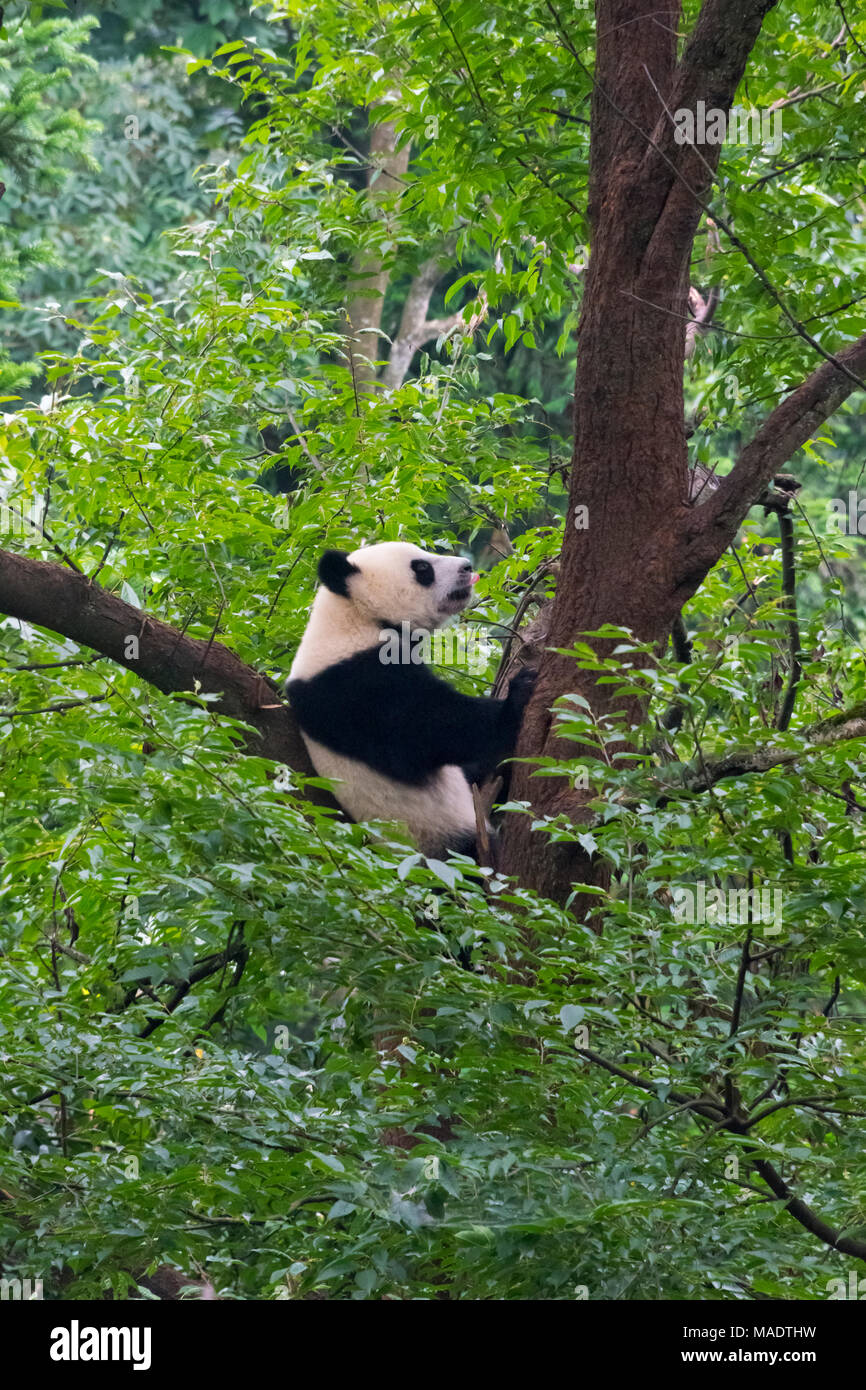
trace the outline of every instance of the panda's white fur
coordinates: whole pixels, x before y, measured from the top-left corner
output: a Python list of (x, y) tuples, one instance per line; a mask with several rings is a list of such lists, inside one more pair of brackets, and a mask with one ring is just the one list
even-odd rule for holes
[(405, 825), (416, 844), (424, 853), (439, 856), (450, 846), (458, 847), (474, 838), (476, 828), (473, 799), (470, 788), (461, 768), (455, 765), (445, 765), (421, 787), (401, 784), (378, 773), (360, 761), (342, 756), (305, 737), (305, 743), (317, 774), (335, 780), (334, 794), (355, 822), (378, 820), (399, 822)]
[[(465, 696), (421, 667), (399, 669), (381, 662), (382, 633), (408, 622), (413, 630), (438, 628), (468, 604), (476, 577), (463, 557), (432, 554), (406, 542), (387, 542), (351, 552), (327, 552), (320, 563), (321, 584), (286, 686), (316, 773), (335, 781), (335, 795), (354, 821), (382, 820), (403, 822), (422, 851), (433, 855), (474, 842), (476, 824), (474, 803), (464, 767), (471, 763), (488, 771), (510, 752), (528, 689), (500, 701)], [(452, 748), (454, 761), (444, 760)]]

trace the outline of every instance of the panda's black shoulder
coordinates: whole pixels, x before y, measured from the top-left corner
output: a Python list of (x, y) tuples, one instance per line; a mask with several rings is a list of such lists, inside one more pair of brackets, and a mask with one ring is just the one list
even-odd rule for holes
[(327, 666), (308, 679), (290, 679), (286, 685), (286, 692), (303, 728), (304, 716), (320, 714), (321, 718), (333, 721), (346, 713), (358, 714), (366, 709), (391, 719), (402, 705), (409, 704), (416, 708), (449, 696), (449, 686), (422, 664), (383, 661), (381, 647), (373, 647)]
[(305, 701), (312, 694), (325, 699), (332, 692), (344, 700), (350, 692), (354, 704), (367, 698), (378, 699), (384, 692), (390, 701), (403, 692), (409, 694), (422, 691), (432, 692), (446, 684), (422, 662), (389, 662), (383, 658), (383, 648), (376, 645), (325, 667), (309, 678), (290, 678), (286, 684), (286, 691), (292, 704), (299, 695)]

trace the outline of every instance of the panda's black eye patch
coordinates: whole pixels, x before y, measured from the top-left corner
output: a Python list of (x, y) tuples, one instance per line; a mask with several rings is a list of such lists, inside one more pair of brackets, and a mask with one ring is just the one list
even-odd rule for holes
[(429, 561), (415, 559), (411, 561), (411, 567), (415, 575), (416, 581), (421, 585), (425, 587), (431, 586), (434, 582), (435, 577), (433, 565)]

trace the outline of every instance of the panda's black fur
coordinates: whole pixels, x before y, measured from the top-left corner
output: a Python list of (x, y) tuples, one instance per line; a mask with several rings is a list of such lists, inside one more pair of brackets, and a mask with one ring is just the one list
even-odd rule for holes
[(421, 664), (388, 664), (382, 660), (381, 634), (408, 622), (414, 630), (435, 628), (466, 606), (476, 577), (462, 557), (432, 555), (404, 542), (389, 542), (352, 552), (326, 551), (319, 563), (320, 588), (286, 688), (317, 774), (335, 779), (335, 796), (353, 820), (382, 819), (404, 821), (423, 852), (438, 855), (452, 848), (471, 852), (475, 836), (475, 813), (469, 786), (490, 774), (512, 752), (535, 674), (524, 671), (512, 682), (506, 700), (464, 695)]

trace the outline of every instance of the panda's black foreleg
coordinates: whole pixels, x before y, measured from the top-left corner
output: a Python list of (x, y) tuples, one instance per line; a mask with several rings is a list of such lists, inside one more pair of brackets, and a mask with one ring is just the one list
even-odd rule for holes
[(471, 779), (479, 784), (492, 774), (502, 760), (511, 756), (514, 750), (524, 710), (532, 692), (536, 677), (536, 671), (524, 669), (514, 679), (504, 700), (464, 695), (431, 676), (431, 684), (420, 691), (419, 713), (425, 725), (422, 737), (432, 765), (455, 764), (465, 768)]

